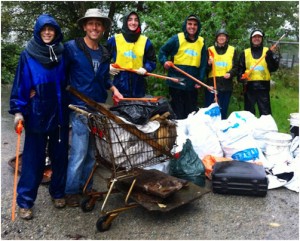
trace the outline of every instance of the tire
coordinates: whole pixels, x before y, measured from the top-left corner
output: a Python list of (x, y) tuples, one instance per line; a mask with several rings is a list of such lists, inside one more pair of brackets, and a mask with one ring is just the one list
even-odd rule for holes
[(98, 219), (96, 225), (97, 230), (100, 232), (104, 232), (109, 230), (111, 226), (111, 222), (107, 227), (105, 224), (106, 220), (108, 219), (109, 215), (105, 215), (107, 216), (103, 216)]
[(90, 205), (89, 203), (91, 199), (92, 198), (85, 198), (81, 203), (81, 208), (83, 212), (90, 212), (94, 209), (95, 205), (96, 204)]

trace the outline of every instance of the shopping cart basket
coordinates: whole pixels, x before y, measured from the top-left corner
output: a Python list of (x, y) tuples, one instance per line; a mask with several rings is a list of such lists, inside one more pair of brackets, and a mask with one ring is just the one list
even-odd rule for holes
[[(68, 107), (88, 117), (88, 126), (94, 138), (96, 147), (96, 163), (84, 188), (84, 192), (99, 165), (106, 167), (111, 173), (110, 178), (106, 179), (107, 183), (107, 190), (103, 192), (89, 192), (81, 204), (82, 210), (86, 212), (93, 210), (96, 202), (101, 196), (105, 197), (101, 208), (101, 215), (96, 224), (97, 229), (102, 232), (109, 229), (113, 220), (117, 217), (119, 213), (129, 209), (134, 208), (140, 205), (151, 211), (159, 211), (166, 212), (201, 197), (207, 190), (187, 181), (173, 177), (157, 170), (149, 170), (145, 168), (168, 160), (173, 157), (171, 151), (176, 139), (176, 126), (174, 122), (164, 119), (159, 121), (160, 126), (156, 131), (146, 134), (133, 125), (125, 122), (102, 105), (88, 98), (73, 88), (69, 86), (68, 89), (71, 93), (85, 102), (91, 108), (87, 110), (71, 105)], [(125, 202), (123, 207), (108, 211), (103, 211), (111, 194), (117, 191), (125, 193)]]

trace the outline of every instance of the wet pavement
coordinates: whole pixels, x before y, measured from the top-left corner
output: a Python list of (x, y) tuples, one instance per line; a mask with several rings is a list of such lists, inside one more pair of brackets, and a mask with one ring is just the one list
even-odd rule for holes
[[(21, 220), (16, 214), (16, 220), (11, 222), (11, 211), (13, 191), (13, 170), (8, 164), (8, 160), (16, 155), (16, 148), (17, 136), (13, 129), (13, 117), (7, 113), (8, 108), (9, 88), (2, 86), (1, 92), (1, 240), (17, 240), (21, 239), (32, 240), (62, 240), (77, 239), (102, 240), (106, 239), (113, 240), (119, 239), (146, 240), (164, 239), (183, 240), (299, 240), (299, 194), (285, 188), (280, 188), (273, 190), (269, 190), (266, 197), (234, 196), (221, 195), (210, 192), (198, 199), (168, 212), (151, 212), (140, 206), (122, 213), (114, 220), (108, 232), (97, 232), (96, 223), (100, 215), (102, 201), (98, 201), (93, 211), (84, 213), (80, 208), (67, 208), (59, 210), (54, 208), (49, 195), (47, 185), (40, 185), (37, 199), (34, 208), (34, 219), (29, 221)], [(118, 193), (111, 195), (106, 206), (107, 211), (123, 206), (124, 202), (124, 195)], [(108, 174), (107, 170), (100, 168), (95, 176), (94, 187), (102, 190), (106, 188), (106, 182), (99, 177), (100, 172)], [(24, 132), (22, 138), (22, 145), (24, 138)], [(207, 182), (207, 188), (211, 184)]]

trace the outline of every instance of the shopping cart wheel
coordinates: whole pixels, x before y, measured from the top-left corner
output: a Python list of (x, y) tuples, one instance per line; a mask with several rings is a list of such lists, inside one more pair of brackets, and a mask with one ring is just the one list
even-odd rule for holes
[(106, 222), (109, 220), (109, 216), (111, 215), (107, 215), (100, 217), (97, 221), (96, 226), (97, 230), (101, 232), (104, 232), (109, 230), (111, 226), (111, 222), (109, 223)]
[(88, 198), (83, 199), (81, 203), (81, 208), (83, 212), (89, 212), (93, 210), (95, 206), (95, 201), (94, 203), (91, 197), (86, 197)]

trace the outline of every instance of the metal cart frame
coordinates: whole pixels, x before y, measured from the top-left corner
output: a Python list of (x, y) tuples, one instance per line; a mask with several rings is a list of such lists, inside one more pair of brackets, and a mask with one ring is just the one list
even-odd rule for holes
[[(94, 138), (96, 147), (96, 163), (87, 181), (83, 190), (87, 197), (81, 202), (81, 207), (84, 212), (93, 211), (97, 199), (105, 197), (101, 209), (101, 215), (96, 224), (98, 231), (102, 232), (110, 229), (112, 221), (122, 212), (136, 207), (140, 205), (151, 211), (159, 211), (166, 212), (201, 197), (207, 190), (187, 181), (175, 178), (156, 170), (144, 170), (145, 167), (164, 162), (174, 157), (170, 152), (176, 140), (176, 127), (174, 123), (167, 120), (161, 121), (159, 129), (152, 134), (146, 134), (139, 130), (133, 125), (126, 123), (103, 106), (85, 96), (73, 88), (69, 86), (68, 89), (71, 93), (84, 101), (95, 111), (88, 111), (72, 105), (68, 106), (72, 109), (88, 117), (88, 126)], [(102, 165), (110, 170), (112, 176), (107, 179), (107, 191), (101, 192), (94, 191), (87, 193), (86, 189), (96, 170), (99, 165)], [(113, 192), (123, 192), (125, 195), (124, 206), (110, 211), (104, 210), (110, 196)], [(134, 200), (129, 203), (129, 199)]]

